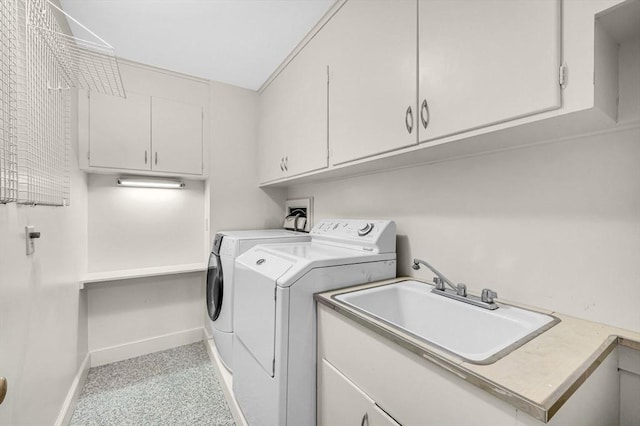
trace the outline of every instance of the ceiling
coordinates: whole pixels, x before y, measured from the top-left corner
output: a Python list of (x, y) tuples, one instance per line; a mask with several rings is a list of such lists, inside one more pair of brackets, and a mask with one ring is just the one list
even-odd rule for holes
[[(113, 46), (118, 57), (204, 78), (251, 89), (258, 89), (333, 4), (335, 0), (60, 0), (63, 10), (102, 39)], [(74, 36), (86, 39), (92, 37), (78, 25), (70, 22)]]

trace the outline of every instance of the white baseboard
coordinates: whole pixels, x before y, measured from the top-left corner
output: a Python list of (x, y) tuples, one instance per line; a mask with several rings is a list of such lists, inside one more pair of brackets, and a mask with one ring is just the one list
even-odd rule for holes
[(205, 329), (205, 333), (206, 338), (205, 343), (206, 348), (217, 375), (225, 396), (232, 415), (237, 426), (248, 426), (233, 393), (232, 384), (232, 375), (223, 364), (216, 349), (215, 344), (209, 332)]
[(91, 355), (88, 353), (81, 364), (73, 380), (55, 423), (55, 426), (65, 426), (69, 424), (87, 376), (90, 367), (91, 359)]
[(91, 367), (94, 367), (128, 359), (176, 347), (202, 341), (205, 335), (203, 327), (191, 329), (169, 334), (119, 345), (91, 351)]

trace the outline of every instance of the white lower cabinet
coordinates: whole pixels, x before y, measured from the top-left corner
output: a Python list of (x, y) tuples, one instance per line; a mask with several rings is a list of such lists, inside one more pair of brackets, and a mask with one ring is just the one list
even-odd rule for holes
[[(390, 425), (394, 424), (427, 426), (432, 425), (540, 426), (545, 424), (526, 413), (527, 407), (516, 407), (469, 382), (443, 365), (427, 360), (349, 319), (323, 304), (318, 304), (318, 425), (367, 425)], [(619, 423), (619, 381), (617, 355), (615, 349), (562, 406), (547, 425), (615, 425)]]
[[(322, 305), (318, 305), (318, 359), (329, 363), (352, 381), (401, 425), (464, 425), (485, 426), (513, 425), (515, 421), (515, 408), (468, 383), (452, 373), (413, 354)], [(323, 400), (318, 400), (318, 412), (325, 413)], [(327, 389), (324, 393), (333, 393), (334, 389)]]
[(376, 426), (398, 426), (397, 422), (377, 406), (374, 401), (359, 388), (330, 364), (326, 360), (322, 360), (319, 366), (318, 397), (318, 425), (349, 425)]

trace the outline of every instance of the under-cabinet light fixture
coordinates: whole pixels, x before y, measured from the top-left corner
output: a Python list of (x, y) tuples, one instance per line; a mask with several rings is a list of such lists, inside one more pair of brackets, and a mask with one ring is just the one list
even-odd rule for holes
[(149, 177), (119, 177), (117, 180), (117, 186), (132, 187), (152, 188), (175, 189), (181, 189), (185, 187), (183, 180), (169, 178)]

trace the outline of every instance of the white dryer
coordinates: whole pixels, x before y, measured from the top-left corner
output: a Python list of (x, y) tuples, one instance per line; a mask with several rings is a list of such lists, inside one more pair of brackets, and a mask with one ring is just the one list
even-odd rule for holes
[(307, 426), (316, 424), (316, 310), (313, 293), (396, 277), (395, 222), (382, 220), (349, 220), (324, 220), (312, 229), (310, 242), (263, 245), (257, 245), (236, 259), (234, 306), (235, 314), (235, 330), (233, 351), (234, 367), (233, 390), (237, 401), (249, 425)]
[(305, 233), (288, 231), (281, 229), (261, 230), (221, 231), (216, 234), (208, 266), (206, 285), (206, 301), (207, 309), (210, 320), (210, 330), (222, 362), (228, 370), (232, 372), (233, 318), (233, 296), (234, 266), (235, 258), (257, 244), (266, 243), (280, 243), (286, 241), (295, 242), (310, 241), (310, 236)]

